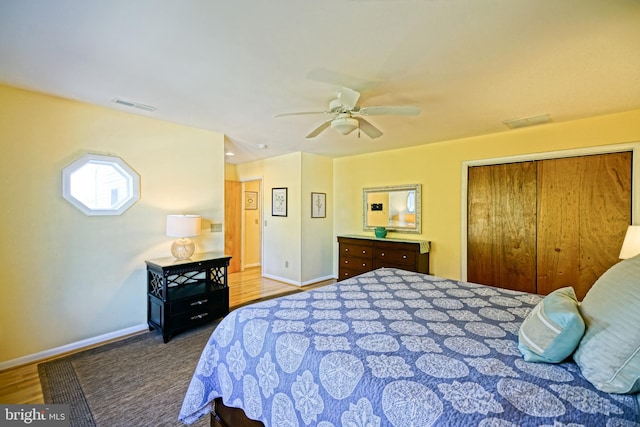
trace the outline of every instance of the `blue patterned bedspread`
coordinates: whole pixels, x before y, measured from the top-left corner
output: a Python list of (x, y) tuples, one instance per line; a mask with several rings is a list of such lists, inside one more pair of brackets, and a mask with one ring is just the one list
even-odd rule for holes
[(251, 305), (232, 311), (216, 328), (203, 352), (184, 400), (179, 419), (187, 425), (211, 411), (213, 398), (221, 397), (227, 406), (242, 408), (249, 418), (262, 421), (266, 426), (312, 426), (327, 427), (350, 426), (478, 426), (482, 427), (533, 426), (637, 426), (638, 414), (636, 396), (606, 394), (595, 389), (582, 377), (575, 363), (539, 364), (525, 362), (517, 347), (518, 328), (525, 316), (541, 300), (539, 296), (393, 269), (379, 269), (336, 284)]

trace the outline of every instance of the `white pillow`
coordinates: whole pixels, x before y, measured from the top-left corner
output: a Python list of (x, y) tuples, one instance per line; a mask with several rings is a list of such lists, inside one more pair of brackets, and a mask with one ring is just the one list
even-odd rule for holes
[(600, 390), (612, 393), (634, 393), (640, 391), (640, 254), (614, 265), (600, 277), (588, 292), (580, 306), (580, 311), (586, 326), (586, 331), (573, 357), (580, 368), (584, 377)]

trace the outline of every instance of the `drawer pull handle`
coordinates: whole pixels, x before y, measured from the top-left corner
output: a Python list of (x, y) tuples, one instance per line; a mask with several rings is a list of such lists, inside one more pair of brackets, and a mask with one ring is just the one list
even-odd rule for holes
[(349, 260), (345, 260), (344, 262), (345, 264), (349, 264)]
[(365, 254), (366, 254), (366, 250), (363, 250), (362, 253)]
[(364, 267), (366, 267), (366, 264), (364, 263), (361, 265)]
[(209, 300), (206, 299), (197, 301), (191, 303), (190, 305), (193, 306), (201, 305), (208, 302), (208, 301)]
[(203, 318), (207, 316), (209, 314), (207, 313), (203, 313), (198, 315), (193, 316), (189, 319), (194, 320), (195, 320)]
[(403, 259), (407, 259), (407, 256), (405, 255), (403, 255)]
[(345, 248), (345, 252), (349, 252), (349, 248)]
[(385, 253), (381, 253), (381, 256), (384, 257), (385, 255)]

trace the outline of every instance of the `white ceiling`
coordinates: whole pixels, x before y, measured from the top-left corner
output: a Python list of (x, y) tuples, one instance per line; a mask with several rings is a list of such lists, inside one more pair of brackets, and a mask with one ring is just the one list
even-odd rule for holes
[[(510, 132), (502, 122), (506, 120), (548, 113), (555, 123), (640, 108), (640, 0), (118, 0), (1, 0), (0, 5), (0, 79), (2, 83), (226, 134), (226, 148), (237, 154), (227, 161), (237, 163), (299, 151), (335, 157), (415, 145), (496, 132)], [(373, 141), (364, 134), (343, 136), (329, 129), (313, 140), (304, 137), (328, 117), (310, 115), (273, 118), (276, 113), (325, 110), (341, 84), (362, 92), (360, 105), (416, 105), (422, 110), (419, 116), (368, 117), (385, 135)], [(111, 103), (114, 97), (156, 107), (156, 111), (148, 112)]]

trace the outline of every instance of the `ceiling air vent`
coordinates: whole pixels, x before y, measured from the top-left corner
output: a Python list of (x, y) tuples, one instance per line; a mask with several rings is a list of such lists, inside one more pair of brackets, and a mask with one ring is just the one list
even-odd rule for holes
[(550, 114), (544, 114), (542, 115), (532, 116), (524, 118), (517, 119), (507, 120), (503, 122), (505, 125), (511, 129), (547, 123), (550, 121)]
[(114, 103), (125, 106), (127, 107), (140, 109), (145, 111), (152, 112), (156, 110), (157, 108), (152, 106), (124, 100), (119, 98), (116, 98), (112, 99), (113, 104)]

